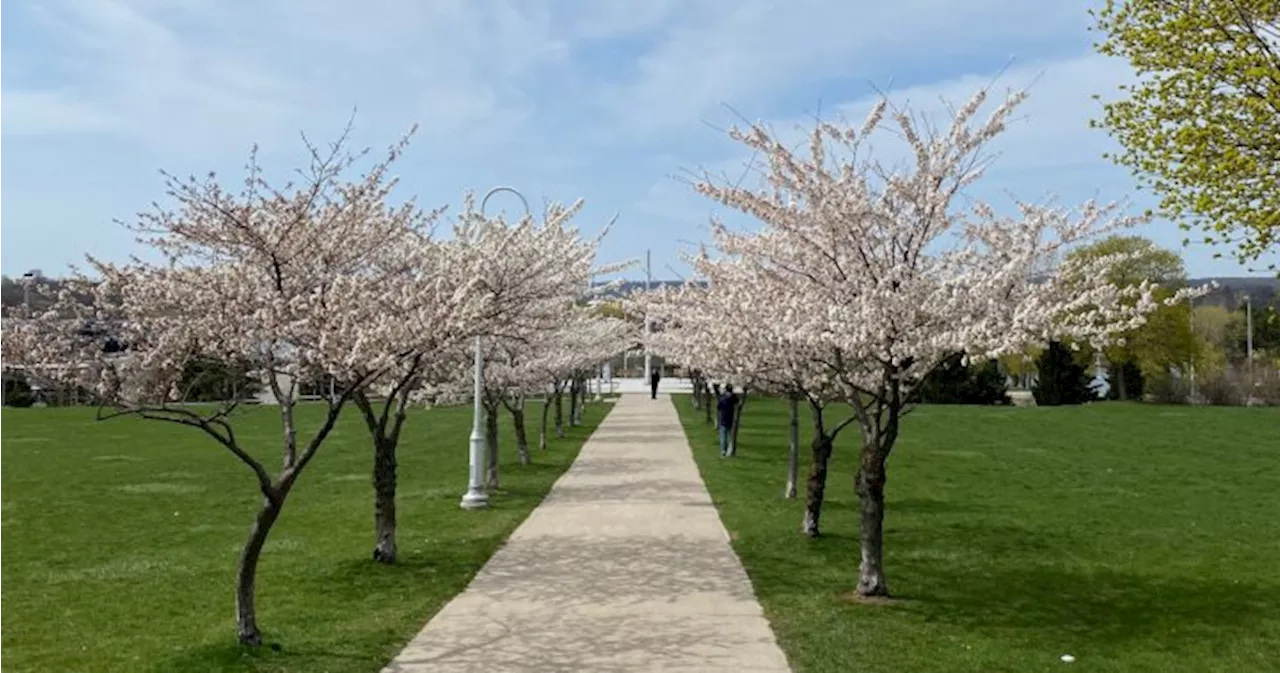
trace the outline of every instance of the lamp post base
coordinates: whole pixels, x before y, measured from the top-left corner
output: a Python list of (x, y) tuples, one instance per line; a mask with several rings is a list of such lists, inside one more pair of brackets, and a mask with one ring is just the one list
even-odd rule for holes
[(489, 499), (487, 494), (482, 490), (468, 490), (462, 497), (460, 505), (463, 510), (475, 510), (484, 509), (489, 506)]

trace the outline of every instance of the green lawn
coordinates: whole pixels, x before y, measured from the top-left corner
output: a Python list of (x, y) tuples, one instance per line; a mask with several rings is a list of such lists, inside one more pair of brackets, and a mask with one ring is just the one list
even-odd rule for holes
[[(390, 568), (372, 563), (371, 449), (365, 428), (355, 413), (348, 413), (300, 480), (268, 542), (258, 578), (259, 623), (270, 646), (251, 654), (235, 645), (233, 585), (237, 554), (259, 500), (251, 473), (228, 452), (193, 429), (133, 419), (94, 422), (92, 409), (4, 409), (3, 416), (3, 652), (5, 671), (175, 673), (222, 671), (375, 672), (449, 599), (458, 593), (565, 469), (609, 406), (589, 404), (585, 424), (543, 453), (534, 448), (535, 466), (517, 466), (508, 415), (504, 414), (503, 485), (490, 511), (464, 513), (457, 505), (466, 485), (470, 408), (417, 411), (407, 423), (399, 454), (400, 564)], [(238, 436), (273, 466), (278, 465), (279, 416), (270, 408), (255, 408), (237, 418)], [(304, 417), (315, 423), (319, 409), (305, 406)], [(541, 412), (530, 408), (531, 427)]]
[[(1114, 403), (1072, 408), (924, 407), (909, 416), (890, 462), (885, 567), (898, 601), (888, 605), (857, 605), (846, 598), (857, 582), (858, 526), (853, 477), (858, 436), (852, 427), (836, 446), (822, 523), (825, 537), (810, 541), (799, 534), (803, 499), (784, 501), (787, 411), (782, 402), (754, 399), (746, 408), (737, 459), (720, 459), (713, 430), (683, 397), (676, 400), (705, 480), (785, 651), (798, 672), (868, 673), (1073, 671), (1234, 673), (1280, 671), (1280, 410), (1144, 406)], [(1058, 660), (1065, 653), (1077, 658), (1072, 665)]]

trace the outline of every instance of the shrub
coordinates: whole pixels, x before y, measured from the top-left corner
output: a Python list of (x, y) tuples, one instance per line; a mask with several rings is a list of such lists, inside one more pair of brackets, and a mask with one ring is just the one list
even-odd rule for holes
[(1108, 372), (1107, 377), (1108, 388), (1106, 396), (1108, 400), (1117, 400), (1122, 399), (1120, 395), (1121, 382), (1122, 378), (1126, 395), (1123, 399), (1130, 399), (1139, 400), (1143, 399), (1146, 385), (1145, 377), (1136, 359), (1128, 358), (1112, 365)]
[(1203, 378), (1203, 382), (1198, 385), (1198, 391), (1208, 404), (1224, 406), (1235, 405), (1243, 405), (1247, 398), (1247, 375), (1242, 376), (1240, 371), (1233, 367), (1227, 367), (1211, 373)]
[(1085, 367), (1076, 362), (1070, 349), (1060, 342), (1052, 341), (1037, 359), (1038, 378), (1032, 392), (1038, 406), (1051, 406), (1079, 404), (1097, 399), (1097, 395), (1091, 386), (1091, 378), (1087, 373)]
[(1007, 394), (1007, 382), (996, 361), (987, 361), (977, 365), (967, 366), (963, 365), (963, 353), (957, 353), (947, 358), (925, 378), (917, 389), (917, 399), (922, 403), (937, 404), (1003, 405), (1012, 403)]
[(207, 359), (198, 359), (188, 362), (185, 367), (180, 387), (185, 402), (209, 402), (251, 397), (261, 386), (247, 374), (247, 367), (240, 364), (233, 364)]
[(3, 401), (4, 405), (17, 408), (24, 408), (31, 407), (35, 401), (35, 395), (23, 376), (19, 375), (5, 375), (3, 381)]
[[(1167, 372), (1152, 376), (1147, 382), (1146, 390), (1152, 401), (1164, 404), (1185, 404), (1190, 400), (1191, 392), (1188, 381)], [(1108, 394), (1108, 399), (1115, 399)]]

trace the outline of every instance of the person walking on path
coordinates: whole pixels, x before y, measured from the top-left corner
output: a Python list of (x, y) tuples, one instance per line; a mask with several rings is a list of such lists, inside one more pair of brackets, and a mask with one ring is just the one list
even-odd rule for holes
[(730, 439), (738, 402), (737, 397), (734, 393), (732, 385), (726, 383), (722, 394), (717, 403), (718, 415), (718, 431), (721, 457), (726, 457), (730, 456)]
[(656, 400), (660, 379), (661, 381), (661, 373), (659, 368), (655, 368), (651, 371), (650, 378), (651, 398)]

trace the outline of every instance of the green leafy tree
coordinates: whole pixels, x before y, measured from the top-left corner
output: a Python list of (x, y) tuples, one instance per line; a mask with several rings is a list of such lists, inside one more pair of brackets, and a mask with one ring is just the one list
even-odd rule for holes
[[(1146, 324), (1122, 335), (1125, 341), (1106, 348), (1102, 353), (1111, 366), (1109, 397), (1122, 400), (1141, 397), (1142, 383), (1130, 375), (1139, 368), (1148, 376), (1166, 375), (1170, 367), (1181, 367), (1194, 360), (1198, 350), (1198, 343), (1192, 329), (1191, 306), (1181, 304), (1161, 307), (1147, 316)], [(1156, 293), (1157, 299), (1164, 300), (1187, 281), (1183, 261), (1176, 253), (1159, 247), (1149, 240), (1138, 236), (1113, 236), (1071, 252), (1071, 256), (1092, 259), (1113, 255), (1127, 255), (1124, 262), (1110, 265), (1107, 276), (1109, 283), (1123, 287), (1149, 282), (1163, 286)]]
[(1029, 346), (1024, 352), (1007, 355), (1000, 358), (998, 366), (1010, 377), (1014, 380), (1015, 387), (1023, 390), (1028, 389), (1035, 374), (1034, 362), (1039, 356), (1043, 349), (1037, 346)]
[(1093, 15), (1095, 27), (1106, 35), (1096, 48), (1103, 54), (1128, 59), (1139, 76), (1136, 84), (1122, 87), (1123, 98), (1105, 103), (1103, 116), (1093, 124), (1106, 129), (1118, 140), (1123, 149), (1109, 158), (1130, 169), (1160, 198), (1160, 209), (1187, 229), (1198, 226), (1204, 230), (1206, 242), (1233, 245), (1240, 263), (1249, 263), (1276, 249), (1280, 224), (1280, 3), (1275, 0), (1107, 0)]

